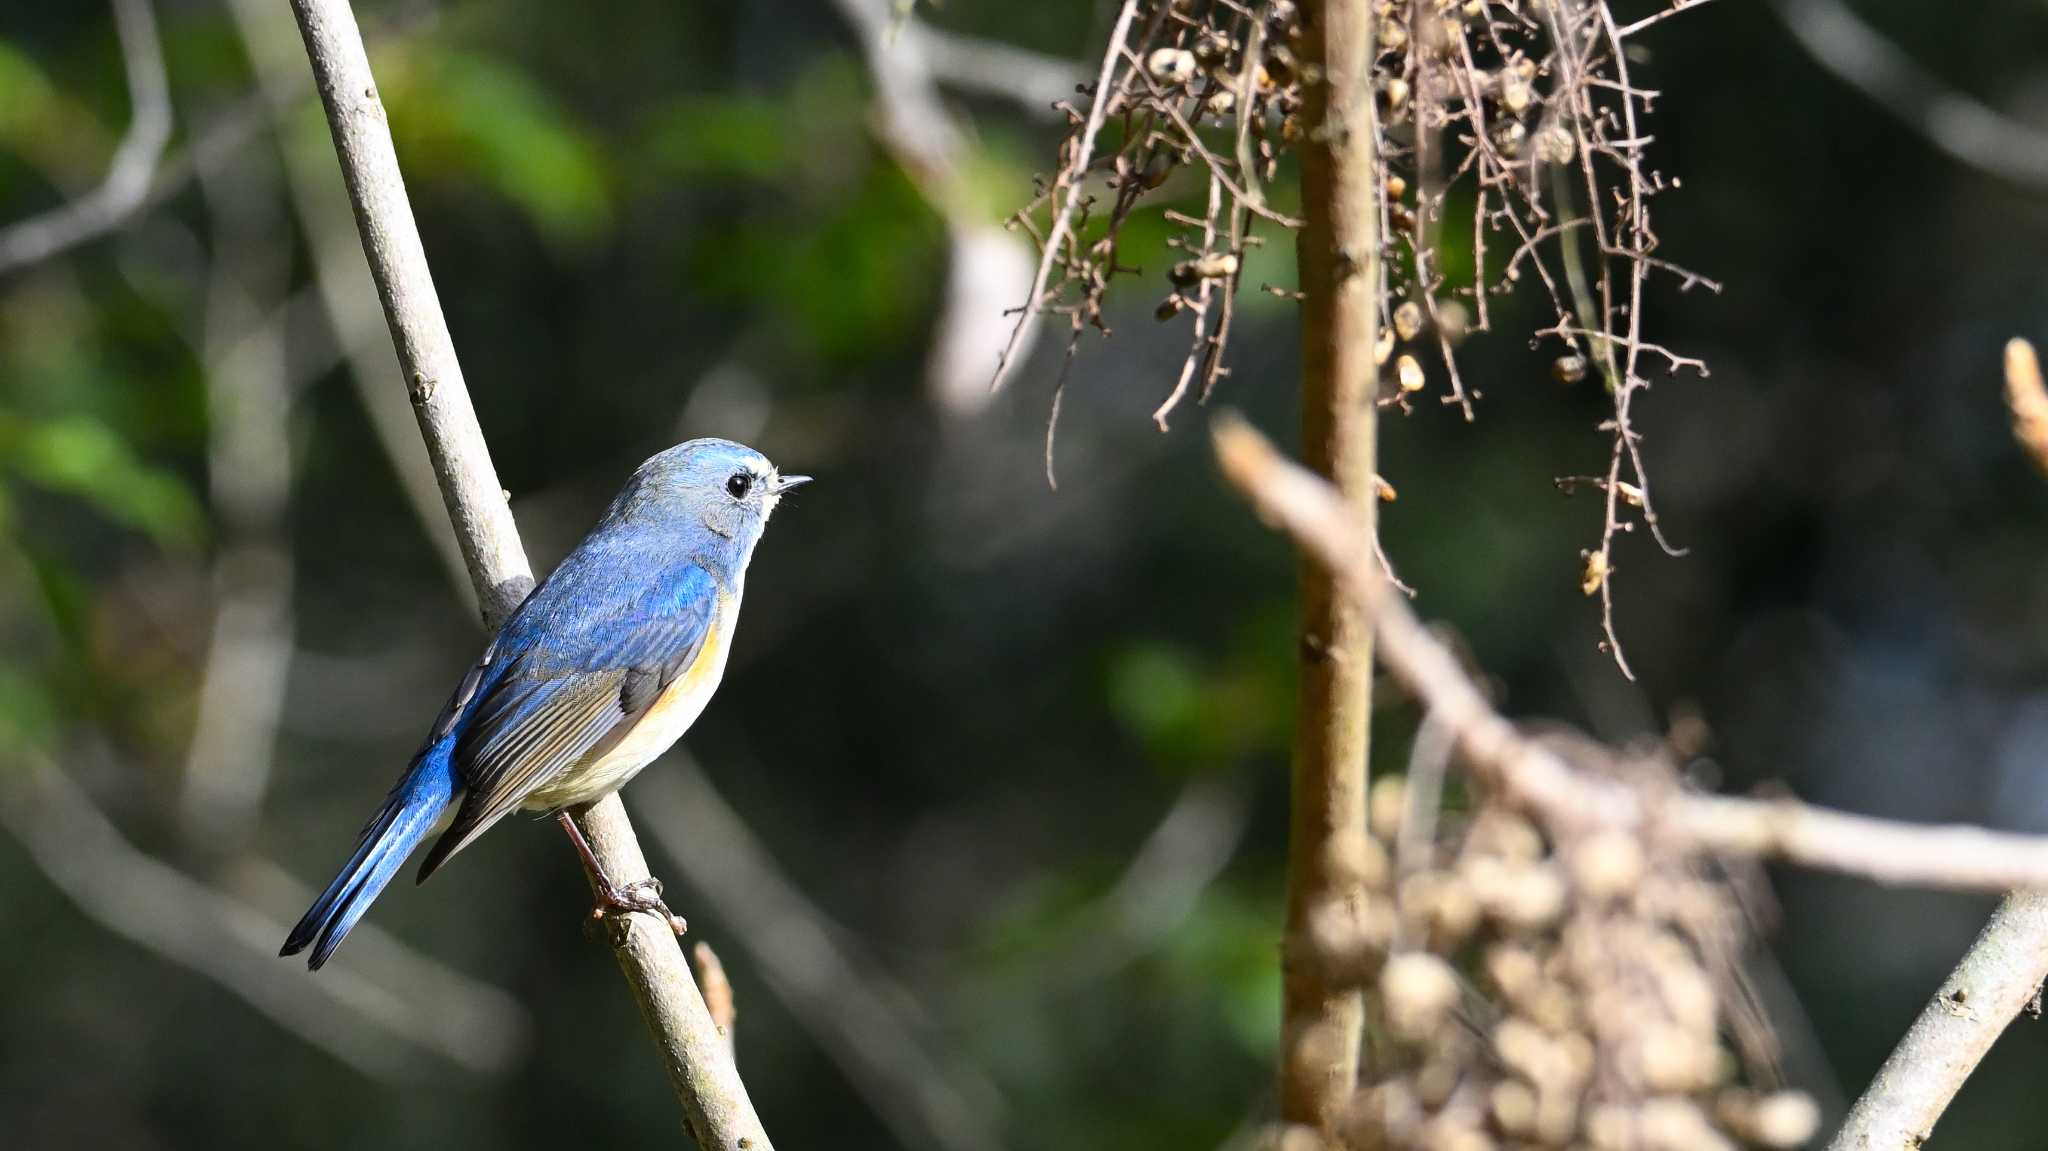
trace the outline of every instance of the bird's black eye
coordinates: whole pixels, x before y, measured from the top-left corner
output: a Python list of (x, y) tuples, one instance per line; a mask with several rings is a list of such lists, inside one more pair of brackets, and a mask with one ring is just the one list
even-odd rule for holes
[(735, 499), (745, 499), (752, 489), (754, 478), (749, 472), (735, 472), (727, 481), (725, 486), (728, 493)]

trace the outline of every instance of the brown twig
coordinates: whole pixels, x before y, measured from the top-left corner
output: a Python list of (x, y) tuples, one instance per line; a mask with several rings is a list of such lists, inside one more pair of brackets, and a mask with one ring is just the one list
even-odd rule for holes
[(713, 1022), (723, 1037), (729, 1056), (735, 1051), (736, 1043), (735, 1027), (737, 1011), (733, 989), (721, 960), (707, 942), (699, 940), (693, 946), (691, 953), (697, 973), (697, 979)]
[(2031, 342), (2015, 337), (2005, 346), (2004, 361), (2007, 404), (2011, 415), (2015, 437), (2038, 467), (2048, 473), (2048, 395), (2037, 356)]
[(1710, 0), (1673, 0), (1670, 6), (1661, 11), (1633, 22), (1619, 29), (1617, 37), (1625, 39), (1649, 28), (1672, 16), (1710, 2)]

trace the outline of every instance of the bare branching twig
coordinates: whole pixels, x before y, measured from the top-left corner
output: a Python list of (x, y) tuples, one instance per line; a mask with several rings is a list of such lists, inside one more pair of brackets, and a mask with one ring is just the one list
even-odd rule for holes
[[(1461, 343), (1496, 322), (1488, 297), (1509, 291), (1533, 270), (1556, 322), (1534, 328), (1535, 343), (1555, 346), (1552, 375), (1564, 384), (1597, 377), (1611, 396), (1599, 541), (1583, 553), (1585, 592), (1599, 598), (1603, 649), (1632, 678), (1615, 625), (1616, 541), (1640, 527), (1676, 557), (1653, 503), (1634, 402), (1651, 386), (1643, 360), (1705, 373), (1705, 364), (1649, 339), (1645, 290), (1654, 276), (1718, 291), (1720, 285), (1659, 253), (1649, 205), (1670, 183), (1651, 165), (1649, 117), (1657, 96), (1633, 76), (1625, 42), (1705, 0), (1676, 0), (1662, 11), (1622, 26), (1604, 0), (1565, 0), (1535, 5), (1489, 0), (1452, 4), (1396, 0), (1376, 6), (1377, 41), (1359, 65), (1360, 85), (1376, 108), (1372, 132), (1375, 255), (1386, 271), (1371, 303), (1381, 318), (1373, 365), (1387, 376), (1378, 405), (1412, 415), (1428, 393), (1473, 420), (1483, 397), (1459, 369)], [(1142, 199), (1176, 201), (1164, 214), (1178, 229), (1160, 321), (1189, 317), (1192, 338), (1173, 385), (1152, 415), (1162, 432), (1181, 404), (1205, 401), (1228, 372), (1227, 351), (1244, 265), (1270, 232), (1298, 230), (1302, 220), (1267, 197), (1286, 159), (1305, 167), (1321, 129), (1306, 110), (1331, 75), (1310, 49), (1323, 6), (1291, 0), (1219, 0), (1205, 5), (1142, 0), (1124, 8), (1085, 117), (1072, 110), (1060, 168), (1013, 223), (1040, 244), (1039, 276), (1022, 315), (1064, 315), (1071, 331), (1048, 427), (1048, 452), (1064, 387), (1084, 329), (1110, 330), (1105, 308), (1113, 282), (1136, 271), (1118, 251), (1122, 228)], [(1317, 287), (1305, 277), (1295, 289), (1271, 288), (1275, 295), (1306, 301)], [(1209, 193), (1202, 211), (1179, 197), (1204, 183)], [(1083, 186), (1092, 173), (1107, 190), (1105, 205)], [(1488, 253), (1496, 235), (1511, 245), (1507, 260)]]
[(991, 391), (1001, 386), (1023, 339), (1029, 317), (1044, 308), (1046, 292), (1056, 258), (1068, 242), (1084, 198), (1082, 184), (1093, 160), (1096, 138), (1110, 109), (1109, 93), (1123, 46), (1140, 6), (1140, 0), (1123, 0), (1099, 73), (1090, 109), (1059, 173), (1045, 195), (1055, 205), (1050, 225), (1041, 241), (1041, 255), (1031, 286), (1008, 344), (1001, 353), (990, 385)]

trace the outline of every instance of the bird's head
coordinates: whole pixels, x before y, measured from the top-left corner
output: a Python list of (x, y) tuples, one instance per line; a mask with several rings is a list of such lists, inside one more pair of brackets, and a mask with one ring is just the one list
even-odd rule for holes
[(661, 452), (644, 462), (613, 505), (612, 516), (638, 525), (701, 527), (745, 550), (756, 542), (784, 492), (810, 480), (808, 476), (784, 476), (762, 453), (730, 440), (708, 438), (689, 441)]

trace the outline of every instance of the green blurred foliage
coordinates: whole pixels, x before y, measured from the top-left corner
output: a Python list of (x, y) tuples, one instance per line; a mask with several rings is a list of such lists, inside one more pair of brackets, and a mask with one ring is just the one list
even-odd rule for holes
[(1189, 651), (1165, 644), (1138, 645), (1117, 654), (1109, 670), (1105, 699), (1114, 714), (1142, 743), (1154, 762), (1173, 771), (1190, 773), (1230, 769), (1254, 756), (1284, 754), (1290, 742), (1295, 665), (1285, 658), (1293, 621), (1277, 612), (1250, 628), (1228, 659), (1209, 666)]
[(0, 463), (14, 479), (77, 498), (114, 521), (143, 532), (165, 546), (191, 547), (203, 535), (205, 516), (192, 491), (182, 478), (137, 459), (130, 447), (111, 427), (89, 416), (73, 414), (39, 422), (26, 421), (0, 411)]
[(31, 56), (14, 44), (0, 38), (0, 145), (12, 158), (66, 179), (90, 178), (111, 149), (113, 136), (94, 118), (65, 95)]
[(552, 242), (588, 244), (598, 240), (613, 224), (614, 194), (606, 155), (592, 136), (525, 74), (501, 61), (424, 37), (390, 44), (377, 53), (373, 65), (386, 106), (405, 110), (391, 119), (395, 141), (409, 170), (429, 180), (472, 180), (520, 207)]
[(849, 60), (827, 59), (800, 76), (774, 99), (690, 94), (671, 101), (646, 119), (637, 153), (645, 159), (640, 175), (650, 189), (676, 181), (752, 185), (762, 197), (737, 228), (705, 236), (695, 266), (699, 285), (733, 302), (764, 301), (824, 360), (841, 364), (871, 355), (875, 345), (905, 339), (924, 317), (928, 293), (941, 274), (943, 223), (904, 173), (876, 151), (866, 136), (864, 81)]

